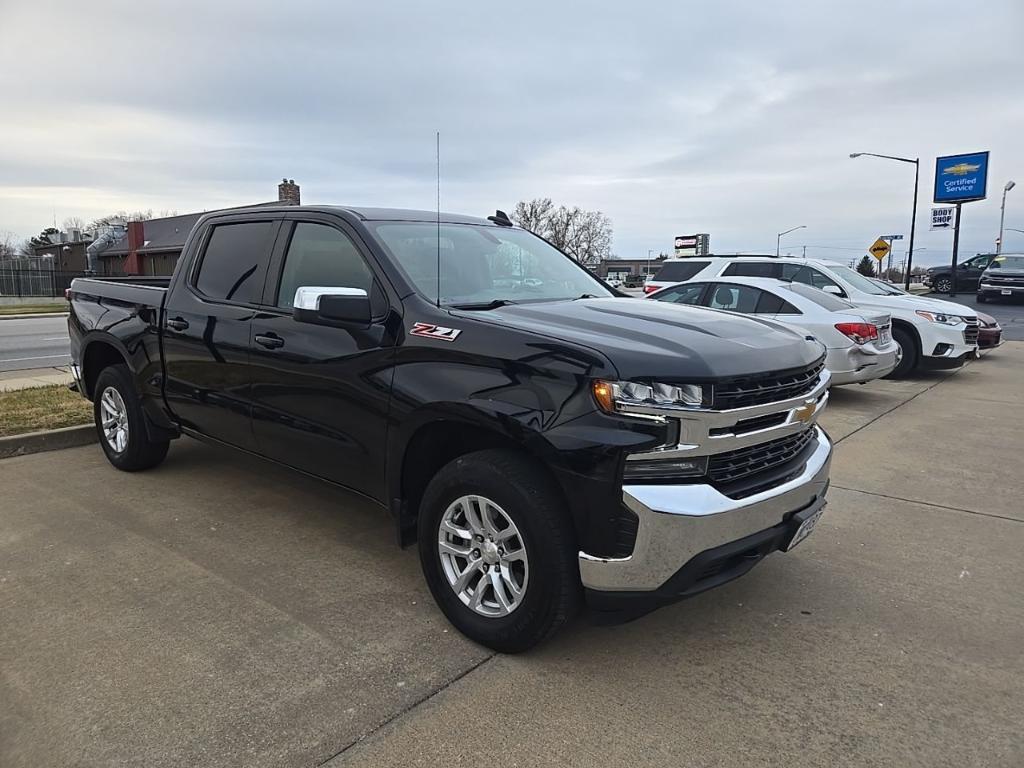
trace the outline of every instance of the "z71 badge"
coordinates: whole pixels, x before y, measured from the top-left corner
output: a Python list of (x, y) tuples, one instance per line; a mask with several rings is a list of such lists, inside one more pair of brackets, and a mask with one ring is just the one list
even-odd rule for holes
[(422, 322), (415, 322), (409, 332), (413, 335), (449, 342), (454, 342), (461, 333), (461, 329), (455, 329)]

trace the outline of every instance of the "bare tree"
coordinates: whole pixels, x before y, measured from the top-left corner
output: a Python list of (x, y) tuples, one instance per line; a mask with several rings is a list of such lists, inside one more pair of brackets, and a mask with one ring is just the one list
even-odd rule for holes
[(8, 231), (2, 231), (0, 234), (0, 260), (4, 260), (13, 258), (17, 255), (18, 247), (14, 234)]
[(95, 219), (89, 224), (86, 230), (92, 232), (102, 229), (116, 221), (126, 222), (133, 221), (145, 221), (153, 218), (153, 212), (151, 208), (145, 211), (136, 211), (130, 213), (124, 210), (119, 211), (112, 214)]
[(76, 216), (72, 216), (64, 219), (62, 223), (62, 231), (69, 231), (75, 229), (81, 231), (85, 231), (85, 221), (80, 217)]
[(515, 206), (513, 218), (520, 226), (543, 237), (585, 266), (595, 266), (610, 255), (612, 236), (612, 225), (610, 219), (599, 211), (587, 211), (577, 207), (555, 206), (549, 198), (521, 201)]

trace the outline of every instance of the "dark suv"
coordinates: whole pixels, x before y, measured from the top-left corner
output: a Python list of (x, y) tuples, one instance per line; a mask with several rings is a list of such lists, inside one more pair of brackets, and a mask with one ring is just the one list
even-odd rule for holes
[[(966, 292), (977, 289), (982, 274), (989, 265), (995, 254), (979, 254), (959, 264), (957, 269), (955, 286), (957, 290)], [(953, 289), (951, 267), (947, 265), (934, 267), (928, 269), (923, 281), (925, 285), (931, 287), (936, 293), (948, 293)]]

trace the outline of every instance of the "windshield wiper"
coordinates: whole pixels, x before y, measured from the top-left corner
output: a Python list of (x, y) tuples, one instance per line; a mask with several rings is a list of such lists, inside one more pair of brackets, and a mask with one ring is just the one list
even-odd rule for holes
[(574, 300), (600, 298), (599, 296), (592, 294), (584, 293), (574, 299)]
[(474, 311), (477, 310), (481, 311), (494, 309), (503, 306), (515, 304), (518, 302), (506, 299), (495, 299), (489, 302), (466, 303), (460, 304), (453, 304), (449, 306), (454, 309)]

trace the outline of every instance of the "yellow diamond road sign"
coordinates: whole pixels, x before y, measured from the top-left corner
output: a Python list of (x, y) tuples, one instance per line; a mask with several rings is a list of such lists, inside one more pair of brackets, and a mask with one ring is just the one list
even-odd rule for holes
[(888, 255), (891, 249), (890, 245), (883, 239), (879, 238), (868, 248), (868, 252), (880, 262)]

